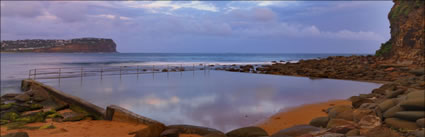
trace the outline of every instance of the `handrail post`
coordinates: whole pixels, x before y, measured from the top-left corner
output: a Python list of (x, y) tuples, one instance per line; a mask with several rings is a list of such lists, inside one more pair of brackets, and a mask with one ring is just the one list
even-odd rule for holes
[(29, 72), (28, 79), (31, 79), (31, 74), (32, 70), (30, 68)]
[(61, 75), (61, 68), (59, 68), (58, 73), (58, 77), (60, 81)]
[(100, 75), (101, 79), (103, 79), (103, 65), (101, 68)]
[(81, 79), (83, 76), (83, 67), (81, 67), (81, 73), (80, 71), (81, 75)]
[(35, 71), (38, 69), (34, 69), (34, 80), (36, 80), (36, 76), (37, 72)]
[(120, 66), (120, 79), (122, 76), (122, 66)]

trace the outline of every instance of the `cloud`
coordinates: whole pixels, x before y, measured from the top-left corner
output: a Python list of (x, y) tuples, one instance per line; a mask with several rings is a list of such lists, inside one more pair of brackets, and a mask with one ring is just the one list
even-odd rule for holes
[(277, 17), (276, 13), (271, 10), (267, 8), (252, 8), (254, 9), (250, 9), (246, 10), (242, 9), (233, 10), (226, 15), (228, 15), (230, 20), (245, 21), (272, 21), (277, 19)]
[(44, 7), (44, 6), (42, 3), (34, 1), (1, 1), (1, 16), (7, 17), (11, 16), (16, 17), (36, 17), (42, 15)]
[(212, 4), (207, 3), (198, 1), (184, 2), (161, 1), (149, 2), (131, 1), (127, 1), (129, 2), (125, 2), (125, 5), (132, 8), (141, 8), (146, 9), (152, 12), (157, 13), (167, 13), (175, 10), (187, 8), (192, 9), (203, 11), (216, 12), (218, 12), (218, 9)]

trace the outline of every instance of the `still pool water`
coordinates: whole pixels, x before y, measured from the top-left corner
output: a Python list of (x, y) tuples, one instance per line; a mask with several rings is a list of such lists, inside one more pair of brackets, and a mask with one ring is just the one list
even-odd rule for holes
[(130, 110), (138, 114), (157, 120), (166, 124), (188, 124), (211, 127), (224, 131), (228, 131), (239, 127), (248, 126), (257, 123), (282, 110), (291, 107), (312, 103), (325, 101), (335, 99), (345, 99), (351, 96), (363, 93), (369, 93), (372, 89), (377, 88), (380, 84), (344, 80), (322, 79), (311, 79), (303, 77), (298, 77), (271, 75), (218, 71), (188, 71), (184, 72), (177, 72), (136, 75), (112, 76), (96, 77), (72, 78), (57, 80), (41, 80), (45, 83), (72, 95), (77, 96), (93, 103), (101, 107), (105, 107), (111, 104), (115, 104)]

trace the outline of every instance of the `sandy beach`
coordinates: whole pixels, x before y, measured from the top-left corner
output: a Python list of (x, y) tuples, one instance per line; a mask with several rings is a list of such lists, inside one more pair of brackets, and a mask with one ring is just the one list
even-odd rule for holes
[(272, 116), (267, 120), (257, 125), (258, 126), (266, 130), (270, 135), (275, 133), (282, 129), (288, 128), (295, 125), (303, 124), (307, 124), (309, 123), (311, 119), (322, 116), (327, 116), (327, 114), (322, 110), (325, 110), (330, 107), (336, 105), (351, 105), (351, 102), (347, 100), (332, 100), (330, 101), (312, 104), (308, 104), (292, 108), (290, 108), (285, 111), (283, 111)]

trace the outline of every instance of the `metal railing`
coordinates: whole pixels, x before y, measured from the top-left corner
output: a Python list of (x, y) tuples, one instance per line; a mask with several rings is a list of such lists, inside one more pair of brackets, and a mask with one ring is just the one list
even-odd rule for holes
[(71, 78), (82, 77), (80, 78), (91, 76), (98, 76), (102, 79), (104, 76), (119, 75), (119, 76), (126, 75), (152, 74), (158, 73), (171, 72), (193, 71), (200, 70), (208, 71), (212, 69), (217, 67), (216, 65), (206, 64), (173, 64), (171, 65), (147, 65), (125, 66), (114, 66), (92, 67), (74, 67), (52, 68), (38, 68), (29, 70), (28, 78), (36, 80), (37, 79), (54, 79)]

